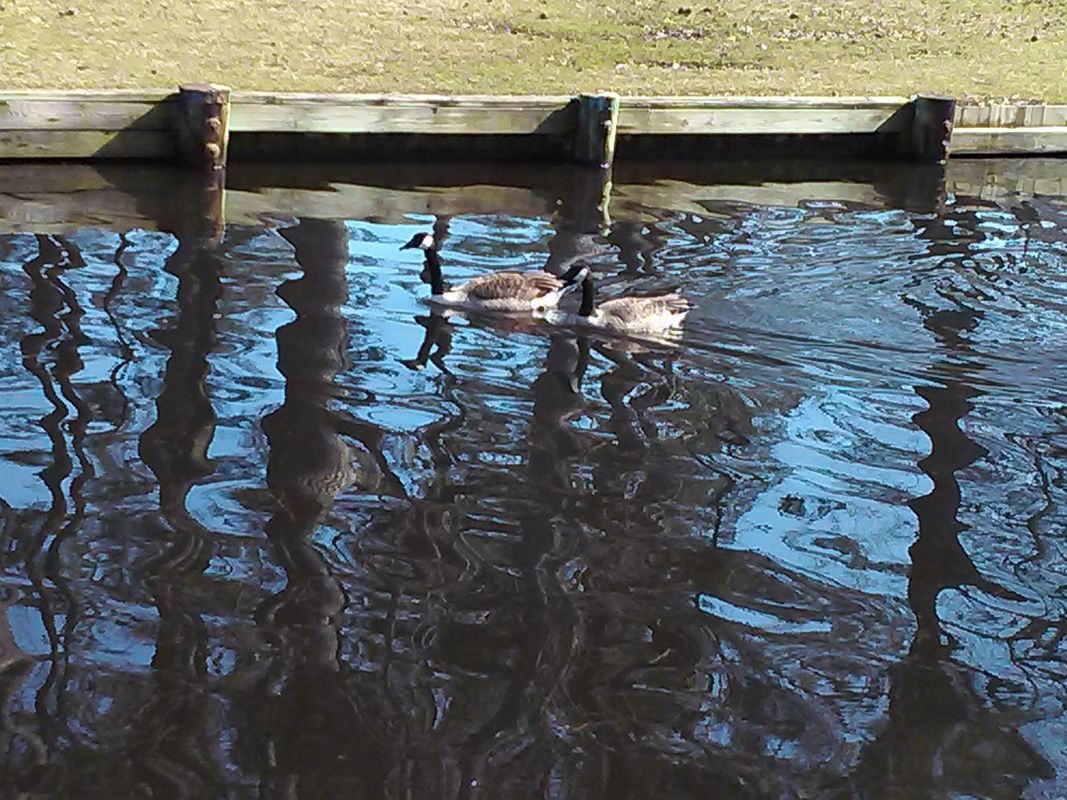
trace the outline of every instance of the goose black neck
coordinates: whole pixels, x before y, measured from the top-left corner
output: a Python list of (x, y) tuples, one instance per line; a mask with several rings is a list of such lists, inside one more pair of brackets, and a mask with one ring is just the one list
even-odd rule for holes
[(429, 248), (425, 250), (425, 265), (428, 272), (432, 296), (438, 296), (444, 294), (445, 286), (437, 253), (434, 248)]
[(592, 280), (587, 277), (582, 281), (582, 297), (580, 306), (577, 314), (582, 317), (587, 317), (591, 315), (594, 307), (594, 296), (595, 292)]

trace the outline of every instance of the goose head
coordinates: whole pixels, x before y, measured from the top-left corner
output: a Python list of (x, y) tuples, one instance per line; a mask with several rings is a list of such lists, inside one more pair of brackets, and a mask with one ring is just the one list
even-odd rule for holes
[(581, 284), (590, 274), (590, 269), (588, 265), (583, 262), (576, 262), (567, 270), (563, 273), (559, 275), (559, 279), (568, 287)]
[(421, 232), (413, 235), (411, 239), (405, 244), (400, 247), (401, 250), (410, 249), (420, 249), (426, 251), (433, 249), (435, 242), (432, 233), (425, 232)]

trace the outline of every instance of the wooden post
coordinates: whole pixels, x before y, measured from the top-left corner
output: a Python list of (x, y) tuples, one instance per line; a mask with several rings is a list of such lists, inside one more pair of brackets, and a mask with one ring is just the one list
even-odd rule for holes
[(204, 178), (193, 181), (189, 188), (192, 195), (189, 199), (193, 216), (198, 219), (198, 233), (210, 245), (217, 245), (225, 231), (225, 171), (229, 133), (229, 87), (206, 84), (188, 84), (180, 87), (175, 121), (179, 158), (184, 164), (202, 171)]
[(613, 93), (603, 94), (582, 94), (577, 97), (578, 110), (573, 153), (574, 159), (580, 163), (598, 166), (602, 169), (610, 168), (614, 158), (617, 122), (620, 102), (618, 95)]
[(913, 109), (912, 125), (903, 131), (902, 154), (914, 160), (932, 163), (945, 163), (948, 157), (948, 150), (951, 137), (956, 103), (953, 97), (934, 95), (916, 95), (911, 98)]
[(177, 108), (176, 127), (180, 159), (186, 164), (212, 171), (225, 169), (229, 134), (229, 107), (230, 91), (229, 87), (206, 84), (188, 84), (180, 87)]

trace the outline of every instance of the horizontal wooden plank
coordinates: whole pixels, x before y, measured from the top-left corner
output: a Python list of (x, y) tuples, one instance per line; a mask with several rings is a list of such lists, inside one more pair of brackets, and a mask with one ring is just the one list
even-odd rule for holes
[(620, 98), (623, 106), (671, 109), (694, 108), (732, 108), (818, 109), (831, 109), (898, 108), (909, 103), (911, 98), (900, 96), (734, 96), (730, 95), (712, 96), (653, 96), (631, 95)]
[(958, 127), (953, 130), (950, 146), (950, 153), (955, 156), (968, 155), (991, 155), (1067, 153), (1067, 127), (992, 128), (974, 127)]
[(1027, 127), (1050, 127), (1067, 125), (1067, 105), (1028, 105), (1000, 104), (991, 106), (961, 105), (957, 106), (955, 118), (955, 126), (961, 128), (983, 127), (996, 128)]
[(170, 130), (173, 126), (173, 102), (169, 99), (157, 102), (110, 100), (105, 102), (86, 100), (57, 100), (0, 98), (0, 130), (74, 130), (97, 131), (136, 130)]
[(718, 134), (741, 135), (776, 134), (856, 134), (899, 131), (910, 122), (910, 111), (904, 98), (735, 98), (732, 104), (725, 98), (624, 98), (619, 114), (618, 133), (622, 135)]
[[(567, 135), (573, 131), (576, 115), (572, 98), (564, 96), (389, 95), (236, 92), (232, 94), (231, 133), (256, 133), (531, 134)], [(169, 135), (175, 91), (161, 90), (54, 91), (30, 90), (0, 92), (0, 158), (160, 158), (174, 155)], [(622, 97), (619, 134), (853, 134), (896, 131), (909, 124), (908, 99), (899, 97), (655, 97)], [(1067, 152), (1067, 105), (1001, 105), (958, 105), (952, 151), (956, 154), (1034, 154)]]
[(88, 102), (136, 102), (151, 103), (160, 102), (172, 97), (176, 93), (176, 89), (91, 90), (52, 90), (30, 89), (28, 90), (0, 90), (0, 102), (11, 100), (55, 102), (77, 101)]
[(574, 130), (575, 110), (569, 97), (479, 97), (359, 95), (326, 95), (268, 94), (235, 92), (231, 94), (230, 134), (259, 132), (428, 134), (562, 134)]
[(286, 104), (295, 102), (307, 105), (313, 104), (330, 105), (339, 104), (388, 105), (412, 103), (444, 106), (495, 107), (559, 107), (567, 104), (574, 98), (569, 95), (504, 95), (396, 94), (268, 92), (242, 91), (233, 90), (230, 95), (232, 100), (251, 105), (261, 104), (266, 105)]
[(0, 131), (0, 159), (21, 159), (48, 158), (52, 159), (105, 158), (134, 158), (139, 159), (170, 158), (174, 156), (175, 148), (173, 138), (163, 131), (78, 131), (46, 130), (42, 131)]
[[(477, 96), (313, 95), (234, 92), (231, 97), (230, 133), (252, 132), (505, 134), (518, 133), (566, 134), (573, 130), (575, 119), (570, 97)], [(688, 133), (758, 134), (763, 133), (861, 133), (897, 130), (904, 124), (906, 97), (811, 98), (742, 98), (734, 97), (664, 98), (632, 97), (622, 99), (618, 131), (625, 134)]]

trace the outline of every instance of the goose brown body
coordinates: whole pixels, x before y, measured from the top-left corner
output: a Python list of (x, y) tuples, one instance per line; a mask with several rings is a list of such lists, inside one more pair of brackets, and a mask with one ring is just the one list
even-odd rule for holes
[(650, 333), (661, 332), (680, 326), (691, 307), (690, 302), (678, 293), (646, 296), (627, 296), (596, 303), (593, 282), (586, 269), (580, 277), (582, 290), (582, 302), (577, 314), (554, 313), (550, 319), (558, 323), (583, 325), (617, 331)]
[(556, 305), (566, 288), (564, 281), (545, 272), (499, 272), (477, 277), (454, 289), (445, 292), (440, 296), (448, 302), (463, 304), (475, 303), (481, 307), (511, 310), (543, 308)]
[(653, 330), (676, 326), (690, 309), (690, 302), (676, 292), (665, 295), (642, 297), (623, 297), (605, 301), (599, 304), (590, 316), (592, 324), (627, 329)]
[(577, 285), (572, 278), (579, 273), (580, 268), (575, 268), (572, 275), (557, 277), (543, 271), (518, 272), (514, 271), (502, 271), (476, 277), (454, 288), (447, 288), (444, 282), (433, 236), (427, 233), (416, 235), (400, 249), (417, 248), (424, 251), (426, 269), (431, 287), (431, 301), (438, 304), (475, 310), (525, 312), (549, 309), (558, 305), (560, 298)]

